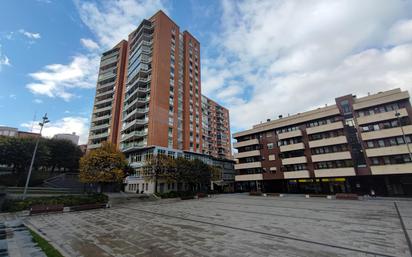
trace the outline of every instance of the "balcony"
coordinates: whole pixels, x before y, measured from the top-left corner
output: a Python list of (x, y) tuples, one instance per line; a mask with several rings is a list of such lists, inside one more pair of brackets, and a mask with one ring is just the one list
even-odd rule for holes
[(299, 143), (287, 145), (284, 145), (280, 146), (280, 152), (284, 152), (298, 150), (305, 149), (305, 147), (303, 143), (301, 142)]
[(151, 76), (147, 76), (149, 77), (139, 77), (131, 79), (130, 80), (127, 84), (126, 88), (126, 92), (127, 92), (137, 83), (147, 83), (151, 81)]
[(124, 131), (136, 125), (137, 127), (137, 125), (142, 126), (148, 123), (148, 119), (147, 118), (145, 119), (136, 119), (128, 123), (125, 123), (122, 129)]
[(238, 159), (241, 158), (251, 157), (256, 156), (260, 156), (260, 151), (258, 150), (251, 150), (253, 151), (249, 151), (240, 153), (236, 153), (234, 154), (234, 158)]
[(93, 131), (107, 128), (109, 127), (109, 123), (105, 123), (107, 124), (97, 125), (92, 125), (90, 130)]
[(329, 131), (340, 129), (343, 129), (343, 122), (341, 121), (337, 121), (339, 122), (335, 122), (328, 124), (322, 125), (314, 127), (307, 128), (306, 131), (308, 135), (311, 134), (319, 133)]
[(109, 115), (98, 116), (100, 117), (94, 117), (92, 118), (92, 122), (99, 121), (103, 120), (110, 119), (111, 115), (112, 114), (107, 114)]
[(139, 143), (135, 143), (125, 144), (121, 146), (121, 150), (124, 152), (136, 149), (139, 149), (147, 146), (147, 142), (143, 142)]
[(142, 114), (142, 115), (147, 113), (149, 110), (149, 108), (138, 108), (134, 110), (128, 114), (122, 119), (125, 120), (126, 120), (136, 114)]
[(127, 134), (123, 134), (121, 138), (122, 143), (124, 141), (126, 141), (132, 139), (140, 138), (146, 136), (147, 136), (147, 131), (134, 131), (132, 132)]
[[(368, 157), (384, 156), (393, 155), (409, 154), (408, 148), (406, 144), (402, 144), (404, 145), (400, 145), (385, 147), (374, 148), (366, 149), (366, 153)], [(409, 144), (409, 147), (412, 151), (412, 144)]]
[(101, 143), (97, 143), (99, 144), (89, 144), (87, 145), (87, 149), (95, 149), (101, 147)]
[(94, 105), (96, 106), (102, 104), (106, 103), (110, 103), (112, 100), (112, 98), (108, 98), (103, 100), (97, 101), (96, 101)]
[(339, 137), (335, 137), (318, 140), (313, 141), (309, 141), (309, 147), (311, 148), (327, 146), (332, 145), (344, 144), (347, 143), (347, 139), (346, 136), (337, 136)]
[(366, 97), (355, 100), (357, 101), (353, 105), (354, 110), (358, 110), (369, 107), (397, 101), (405, 99), (409, 99), (409, 93), (406, 91), (402, 91), (399, 89), (396, 89), (392, 90), (377, 94), (373, 96)]
[(139, 96), (146, 96), (147, 92), (151, 91), (150, 90), (150, 87), (135, 87), (134, 90), (130, 91), (126, 91), (126, 99), (129, 99), (136, 95)]
[[(394, 128), (385, 129), (374, 131), (361, 133), (362, 140), (370, 140), (384, 138), (400, 136), (402, 136), (402, 132), (400, 127), (396, 127)], [(412, 125), (406, 125), (408, 126), (403, 126), (404, 133), (407, 135), (410, 134), (412, 134)]]
[(404, 164), (384, 165), (375, 166), (371, 166), (371, 169), (372, 175), (376, 175), (393, 174), (411, 174), (412, 172), (412, 163), (406, 163)]
[(143, 105), (147, 103), (148, 101), (149, 103), (150, 97), (145, 97), (147, 98), (137, 98), (131, 102), (130, 103), (126, 103), (124, 107), (124, 110), (126, 110), (130, 107), (133, 106), (138, 103), (139, 105)]
[(346, 168), (339, 168), (321, 169), (315, 170), (315, 177), (333, 177), (352, 176), (357, 176), (353, 167), (348, 167)]
[(110, 95), (114, 93), (114, 90), (109, 90), (99, 93), (96, 94), (96, 97), (102, 97), (100, 96)]
[(96, 87), (99, 90), (107, 90), (109, 88), (113, 89), (114, 85), (115, 87), (115, 83), (114, 81), (110, 81), (112, 82), (108, 82), (103, 84), (98, 83)]
[(309, 178), (309, 171), (307, 170), (302, 170), (298, 171), (292, 171), (284, 172), (283, 174), (285, 179), (290, 179), (305, 178)]
[(298, 157), (286, 158), (282, 159), (282, 165), (287, 165), (296, 164), (307, 163), (307, 157), (305, 156), (302, 156)]
[(235, 164), (235, 170), (246, 169), (256, 168), (260, 168), (262, 167), (261, 162), (248, 162), (250, 163)]
[(382, 121), (390, 120), (392, 119), (396, 119), (395, 113), (399, 111), (400, 115), (399, 117), (403, 117), (408, 116), (407, 110), (404, 108), (403, 108), (396, 111), (392, 111), (366, 116), (361, 117), (357, 118), (357, 122), (359, 126), (360, 125), (377, 122)]
[(93, 112), (95, 114), (106, 111), (113, 109), (112, 108), (111, 104), (110, 106), (102, 107), (103, 108), (98, 108), (96, 107)]
[(343, 151), (345, 152), (340, 152), (330, 153), (324, 154), (312, 155), (312, 162), (320, 162), (327, 161), (340, 160), (344, 160), (351, 159), (351, 155), (349, 151)]
[(111, 71), (110, 72), (104, 73), (99, 75), (98, 78), (98, 82), (104, 81), (105, 80), (116, 77), (117, 74), (115, 72)]
[(246, 146), (256, 145), (260, 144), (259, 143), (258, 139), (252, 139), (248, 140), (239, 142), (235, 142), (233, 146), (235, 147), (233, 148), (238, 148)]
[(302, 131), (300, 130), (293, 130), (295, 131), (286, 132), (278, 134), (278, 139), (280, 140), (290, 138), (302, 136)]
[(235, 181), (250, 181), (263, 180), (263, 174), (259, 173), (260, 174), (253, 174), (237, 175), (235, 177)]
[(108, 132), (105, 132), (103, 133), (91, 135), (89, 136), (89, 140), (103, 138), (107, 138), (108, 134)]

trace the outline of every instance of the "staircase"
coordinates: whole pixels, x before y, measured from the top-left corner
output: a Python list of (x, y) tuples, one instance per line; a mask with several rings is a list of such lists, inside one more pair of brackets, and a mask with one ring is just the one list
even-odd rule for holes
[(58, 188), (72, 189), (77, 190), (82, 190), (84, 186), (84, 184), (79, 181), (79, 174), (77, 173), (64, 173), (47, 179), (43, 182), (43, 186), (45, 187)]

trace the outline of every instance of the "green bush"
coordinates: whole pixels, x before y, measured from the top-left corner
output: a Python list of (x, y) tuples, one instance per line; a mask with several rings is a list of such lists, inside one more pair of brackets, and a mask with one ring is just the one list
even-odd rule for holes
[(36, 205), (55, 205), (62, 204), (65, 206), (73, 206), (85, 204), (103, 203), (107, 203), (108, 199), (107, 195), (101, 194), (90, 194), (86, 195), (82, 195), (78, 196), (68, 195), (52, 197), (36, 197), (28, 198), (25, 200), (16, 200), (6, 199), (3, 205), (3, 211), (9, 212), (13, 212), (25, 210), (29, 210), (31, 206)]
[(195, 194), (194, 192), (186, 191), (178, 191), (180, 192), (173, 191), (169, 191), (171, 192), (163, 193), (156, 193), (157, 196), (163, 198), (161, 199), (170, 198), (188, 197), (194, 196)]

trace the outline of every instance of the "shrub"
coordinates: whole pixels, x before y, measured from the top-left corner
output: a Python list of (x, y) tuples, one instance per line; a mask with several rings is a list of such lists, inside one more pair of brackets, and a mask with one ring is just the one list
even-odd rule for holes
[(196, 194), (195, 193), (188, 191), (178, 191), (180, 192), (173, 191), (169, 191), (171, 192), (163, 193), (156, 193), (157, 196), (163, 198), (161, 199), (171, 198), (188, 197), (192, 197)]
[(262, 196), (262, 192), (251, 191), (250, 193), (249, 191), (249, 195), (254, 196)]
[(6, 199), (3, 205), (3, 211), (9, 212), (13, 212), (25, 210), (29, 210), (31, 206), (36, 205), (55, 205), (62, 204), (66, 207), (67, 206), (72, 206), (85, 204), (104, 203), (108, 203), (108, 197), (103, 194), (89, 194), (87, 195), (82, 195), (78, 196), (68, 195), (52, 197), (38, 197), (28, 198), (25, 200), (18, 200)]

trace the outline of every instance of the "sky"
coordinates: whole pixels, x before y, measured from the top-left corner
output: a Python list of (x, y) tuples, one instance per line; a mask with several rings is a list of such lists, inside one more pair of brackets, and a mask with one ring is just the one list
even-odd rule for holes
[(93, 104), (100, 54), (109, 49), (135, 29), (144, 18), (148, 18), (161, 9), (166, 13), (184, 30), (190, 31), (201, 43), (201, 59), (202, 93), (228, 108), (230, 112), (232, 133), (248, 128), (269, 118), (273, 119), (281, 115), (293, 114), (333, 103), (336, 97), (352, 93), (361, 96), (395, 88), (412, 91), (412, 0), (343, 0), (339, 1), (323, 0), (268, 0), (254, 1), (208, 0), (133, 0), (111, 1), (4, 0), (0, 2), (0, 106), (0, 125), (15, 127), (25, 131), (38, 131), (37, 123), (46, 112), (51, 122), (43, 129), (44, 136), (52, 136), (57, 133), (77, 133), (80, 137), (80, 143), (86, 143)]

